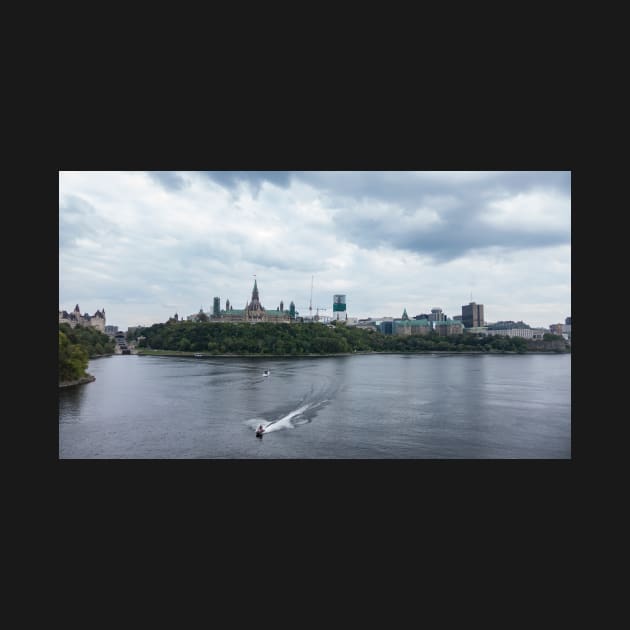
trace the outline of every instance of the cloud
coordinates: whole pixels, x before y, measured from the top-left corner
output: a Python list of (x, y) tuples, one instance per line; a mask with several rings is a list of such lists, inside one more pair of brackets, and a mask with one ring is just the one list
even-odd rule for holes
[(187, 184), (186, 180), (175, 172), (165, 171), (147, 171), (147, 174), (155, 181), (164, 187), (168, 191), (175, 191), (182, 190)]
[(555, 191), (550, 192), (543, 190), (533, 190), (528, 192), (520, 192), (514, 195), (489, 202), (479, 218), (487, 226), (502, 231), (555, 234), (561, 239), (565, 239), (570, 230), (570, 198)]
[(440, 305), (450, 316), (458, 314), (471, 295), (486, 306), (487, 319), (523, 319), (532, 325), (547, 325), (570, 315), (570, 173), (451, 172), (231, 172), (123, 172), (64, 172), (60, 173), (59, 240), (59, 307), (69, 310), (78, 302), (88, 313), (105, 306), (109, 323), (123, 327), (164, 321), (176, 311), (182, 316), (211, 308), (214, 295), (229, 300), (239, 309), (249, 298), (256, 273), (262, 303), (269, 309), (292, 300), (303, 314), (309, 310), (311, 279), (314, 275), (313, 305), (331, 309), (333, 293), (347, 294), (349, 316), (399, 316), (405, 306), (411, 316)]
[(334, 220), (337, 233), (363, 247), (388, 246), (431, 256), (436, 260), (448, 261), (483, 248), (535, 248), (567, 243), (570, 237), (570, 173), (514, 173), (490, 172), (450, 173), (446, 172), (414, 173), (401, 172), (381, 173), (324, 173), (296, 174), (301, 179), (325, 191), (327, 203), (337, 209)]
[(116, 224), (99, 215), (92, 204), (78, 196), (70, 195), (64, 195), (60, 202), (59, 237), (60, 248), (71, 248), (81, 246), (89, 248), (98, 247), (104, 239), (113, 238), (120, 234), (120, 230)]
[(288, 188), (290, 184), (291, 174), (289, 171), (201, 171), (202, 174), (220, 185), (233, 192), (237, 190), (240, 185), (244, 184), (250, 187), (253, 196), (257, 197), (264, 183), (267, 182), (275, 186), (282, 188)]

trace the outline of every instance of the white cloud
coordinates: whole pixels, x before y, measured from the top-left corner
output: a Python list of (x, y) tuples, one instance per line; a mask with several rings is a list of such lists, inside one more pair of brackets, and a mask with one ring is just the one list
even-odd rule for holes
[(561, 231), (567, 233), (570, 229), (571, 208), (569, 198), (556, 192), (537, 191), (526, 193), (520, 193), (503, 199), (489, 202), (487, 211), (482, 215), (482, 220), (489, 225), (502, 229), (519, 230), (539, 232), (543, 229), (550, 232)]

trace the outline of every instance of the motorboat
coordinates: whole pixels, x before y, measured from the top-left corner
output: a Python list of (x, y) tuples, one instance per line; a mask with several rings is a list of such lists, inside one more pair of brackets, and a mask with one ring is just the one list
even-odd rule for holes
[(261, 425), (256, 431), (256, 437), (261, 439), (264, 432), (264, 429)]
[(263, 371), (263, 376), (265, 376), (265, 377), (270, 375), (270, 371), (268, 369)]

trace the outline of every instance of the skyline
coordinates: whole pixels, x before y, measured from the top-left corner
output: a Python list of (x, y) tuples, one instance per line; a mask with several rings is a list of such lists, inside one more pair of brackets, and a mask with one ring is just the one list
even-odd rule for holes
[(234, 308), (242, 308), (250, 298), (255, 276), (263, 306), (274, 310), (282, 299), (286, 309), (292, 300), (300, 314), (307, 316), (313, 275), (313, 314), (332, 315), (333, 293), (346, 294), (348, 317), (400, 317), (405, 307), (410, 317), (439, 306), (450, 317), (461, 314), (461, 307), (471, 301), (484, 305), (486, 321), (522, 320), (534, 327), (545, 327), (571, 316), (571, 175), (570, 171), (524, 172), (443, 171), (291, 172), (281, 171), (63, 172), (59, 173), (59, 310), (71, 311), (78, 302), (83, 313), (105, 308), (108, 325), (126, 327), (164, 322), (176, 312), (181, 319), (202, 309), (211, 312), (213, 297), (220, 296), (223, 309), (227, 298)]

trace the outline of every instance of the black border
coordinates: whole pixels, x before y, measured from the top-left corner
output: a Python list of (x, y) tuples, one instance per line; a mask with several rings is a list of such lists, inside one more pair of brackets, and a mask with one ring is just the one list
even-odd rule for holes
[[(499, 102), (476, 110), (457, 95), (439, 111), (416, 109), (408, 101), (378, 112), (368, 106), (353, 108), (346, 102), (303, 111), (293, 103), (262, 103), (256, 98), (231, 108), (218, 106), (207, 110), (184, 102), (169, 110), (152, 108), (147, 101), (82, 112), (77, 105), (58, 122), (58, 156), (49, 181), (54, 191), (59, 170), (568, 170), (572, 171), (573, 240), (575, 236), (576, 208), (583, 204), (576, 199), (575, 142), (571, 120), (558, 101), (535, 107), (510, 108)], [(427, 499), (450, 505), (459, 501), (472, 510), (492, 496), (488, 504), (509, 502), (512, 495), (531, 500), (567, 497), (576, 461), (583, 456), (576, 415), (572, 413), (572, 460), (301, 460), (297, 461), (155, 460), (58, 460), (58, 427), (44, 397), (39, 415), (45, 421), (45, 458), (54, 468), (65, 488), (117, 493), (130, 499), (141, 495), (179, 500), (182, 495), (227, 500), (247, 496), (249, 501), (286, 508), (314, 501), (321, 505), (336, 501), (344, 510), (353, 505), (420, 505)], [(41, 248), (48, 260), (59, 258), (49, 234), (59, 232), (53, 218), (58, 208), (44, 212)], [(258, 497), (252, 488), (258, 479), (286, 478), (287, 487), (273, 496)], [(56, 348), (50, 347), (50, 369), (47, 375), (51, 397), (56, 396)], [(53, 192), (41, 187), (42, 207), (48, 208)], [(58, 266), (56, 278), (46, 278), (44, 292), (58, 288)], [(53, 274), (52, 264), (42, 271)]]

